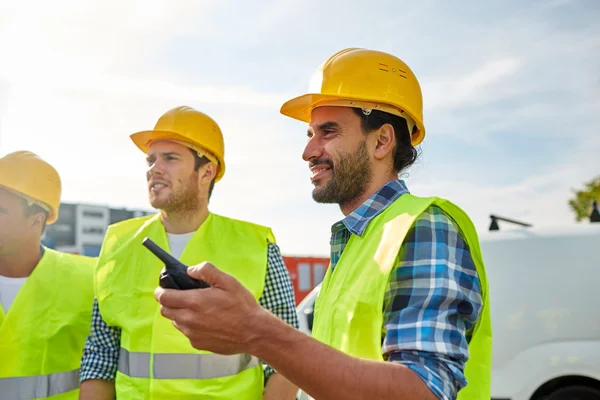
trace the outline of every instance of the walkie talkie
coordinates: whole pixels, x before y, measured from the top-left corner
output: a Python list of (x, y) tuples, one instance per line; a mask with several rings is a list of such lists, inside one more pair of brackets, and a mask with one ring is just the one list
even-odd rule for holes
[(210, 288), (210, 285), (204, 281), (195, 279), (191, 277), (187, 274), (187, 266), (179, 261), (174, 257), (169, 254), (150, 239), (151, 238), (143, 238), (142, 244), (148, 249), (166, 265), (161, 272), (159, 281), (159, 285), (164, 288), (183, 290), (206, 288)]

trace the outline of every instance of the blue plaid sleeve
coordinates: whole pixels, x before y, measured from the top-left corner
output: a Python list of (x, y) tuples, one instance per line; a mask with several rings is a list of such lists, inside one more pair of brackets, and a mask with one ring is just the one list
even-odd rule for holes
[(466, 385), (464, 367), (469, 355), (468, 346), (471, 330), (476, 322), (482, 307), (481, 287), (473, 260), (455, 222), (438, 207), (432, 206), (415, 221), (401, 248), (398, 267), (392, 272), (384, 304), (384, 335), (382, 351), (388, 361), (404, 364), (416, 373), (437, 397), (444, 400), (455, 399), (459, 390)]
[[(296, 313), (295, 298), (292, 282), (282, 257), (278, 246), (273, 243), (268, 243), (268, 263), (266, 273), (264, 290), (259, 300), (259, 304), (288, 324), (298, 329), (299, 326)], [(275, 372), (270, 366), (266, 365), (265, 373), (266, 379)]]
[(120, 328), (108, 326), (101, 316), (98, 305), (97, 300), (94, 299), (91, 328), (90, 334), (86, 340), (81, 363), (80, 378), (80, 382), (91, 379), (96, 379), (114, 381), (116, 377), (118, 362), (121, 332)]

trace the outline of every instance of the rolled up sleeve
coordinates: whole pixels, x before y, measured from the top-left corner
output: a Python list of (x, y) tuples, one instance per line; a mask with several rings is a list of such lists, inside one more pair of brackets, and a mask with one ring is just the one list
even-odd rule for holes
[(384, 335), (382, 345), (382, 353), (387, 361), (404, 364), (417, 374), (438, 398), (446, 400), (455, 399), (459, 390), (467, 384), (463, 368), (469, 356), (470, 332), (478, 318), (482, 308), (482, 292), (476, 269), (467, 245), (454, 221), (438, 207), (432, 206), (419, 217), (409, 232), (400, 250), (399, 263), (391, 275), (384, 303)]

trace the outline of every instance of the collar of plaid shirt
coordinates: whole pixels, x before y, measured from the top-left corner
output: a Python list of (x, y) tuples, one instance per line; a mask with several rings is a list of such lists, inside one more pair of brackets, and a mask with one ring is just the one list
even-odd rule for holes
[(378, 191), (342, 220), (332, 226), (332, 233), (335, 234), (344, 228), (353, 234), (359, 236), (363, 234), (371, 220), (379, 214), (402, 195), (409, 192), (405, 183), (403, 180), (395, 180), (387, 183), (378, 190)]

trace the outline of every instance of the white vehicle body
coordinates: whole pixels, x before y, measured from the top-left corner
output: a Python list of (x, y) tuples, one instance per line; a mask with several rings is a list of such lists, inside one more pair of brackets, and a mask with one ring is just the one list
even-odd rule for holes
[[(600, 276), (600, 224), (585, 226), (578, 226), (570, 230), (554, 230), (538, 231), (533, 229), (487, 232), (480, 237), (481, 246), (490, 290), (490, 300), (493, 334), (492, 400), (533, 400), (600, 399)], [(310, 334), (308, 322), (319, 287), (316, 287), (297, 307), (301, 330)]]

